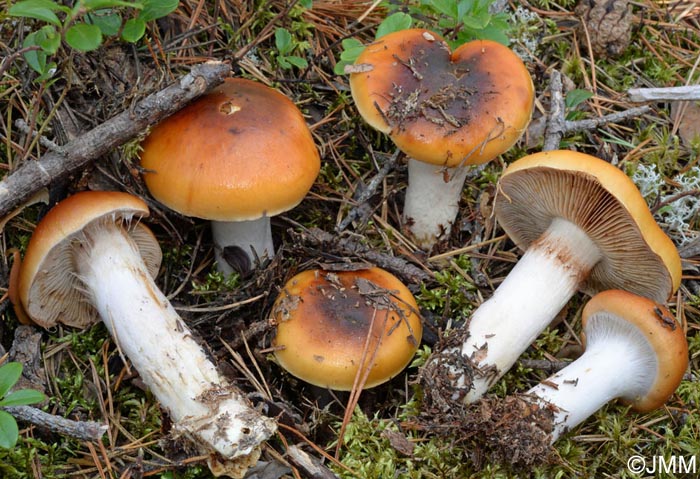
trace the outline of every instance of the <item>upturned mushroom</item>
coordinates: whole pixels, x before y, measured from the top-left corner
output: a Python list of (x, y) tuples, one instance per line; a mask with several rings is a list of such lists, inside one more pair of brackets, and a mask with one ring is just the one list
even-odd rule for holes
[(688, 344), (683, 330), (668, 309), (652, 300), (619, 290), (609, 290), (596, 295), (585, 306), (582, 315), (585, 352), (571, 364), (529, 390), (523, 397), (525, 401), (554, 411), (550, 442), (554, 443), (558, 438), (585, 420), (607, 403), (618, 398), (637, 412), (649, 412), (664, 405), (680, 384), (688, 364)]
[(216, 473), (239, 477), (259, 458), (261, 443), (275, 431), (276, 423), (253, 408), (241, 391), (221, 375), (153, 280), (160, 266), (161, 252), (155, 236), (138, 220), (149, 215), (147, 205), (139, 198), (120, 192), (82, 192), (69, 197), (52, 208), (37, 226), (30, 240), (17, 282), (21, 307), (36, 324), (49, 329), (59, 323), (82, 328), (101, 318), (120, 351), (125, 354), (173, 421), (176, 433), (188, 438), (204, 453), (210, 455), (210, 465)]
[[(508, 370), (578, 290), (590, 295), (609, 289), (623, 289), (662, 303), (679, 287), (681, 272), (680, 257), (674, 244), (658, 226), (637, 188), (623, 172), (606, 162), (586, 154), (569, 151), (547, 151), (527, 156), (511, 164), (500, 179), (494, 205), (496, 218), (507, 234), (525, 253), (490, 298), (481, 305), (467, 322), (463, 346), (438, 352), (429, 364), (448, 374), (454, 387), (450, 399), (476, 400)], [(463, 366), (465, 361), (472, 366), (468, 372)]]
[(478, 165), (491, 160), (511, 147), (523, 133), (530, 120), (534, 103), (534, 87), (528, 70), (515, 53), (497, 42), (481, 40), (466, 43), (451, 52), (449, 46), (439, 35), (424, 29), (409, 29), (386, 35), (366, 47), (351, 69), (350, 82), (352, 95), (359, 112), (370, 126), (389, 135), (398, 148), (408, 155), (409, 174), (403, 214), (405, 226), (420, 247), (430, 249), (437, 241), (448, 237), (457, 213), (463, 185), (470, 165)]
[(221, 85), (155, 126), (142, 144), (141, 165), (144, 169), (143, 177), (150, 192), (160, 202), (181, 214), (211, 220), (218, 269), (226, 274), (238, 271), (248, 271), (256, 258), (272, 257), (274, 253), (270, 217), (291, 209), (300, 203), (313, 184), (320, 170), (320, 157), (311, 134), (301, 113), (291, 100), (274, 89), (250, 80), (229, 78)]
[(353, 271), (334, 272), (321, 270), (310, 270), (297, 274), (287, 282), (273, 306), (271, 316), (277, 328), (272, 344), (277, 362), (291, 374), (313, 385), (338, 390), (351, 390), (360, 377), (365, 373), (364, 388), (374, 387), (391, 379), (406, 367), (417, 349), (422, 338), (422, 323), (414, 297), (398, 278), (377, 267)]

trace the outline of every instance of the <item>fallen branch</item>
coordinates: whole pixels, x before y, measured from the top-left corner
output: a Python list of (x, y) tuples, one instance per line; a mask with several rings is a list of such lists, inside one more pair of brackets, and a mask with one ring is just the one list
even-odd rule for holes
[(558, 149), (563, 136), (569, 133), (588, 130), (592, 130), (604, 124), (613, 123), (640, 116), (651, 110), (649, 106), (637, 107), (596, 118), (574, 121), (570, 121), (566, 120), (566, 112), (561, 75), (557, 70), (553, 70), (550, 77), (550, 105), (547, 120), (544, 139), (543, 150), (546, 151)]
[(219, 62), (208, 62), (193, 67), (191, 72), (184, 76), (177, 82), (143, 99), (132, 108), (117, 115), (61, 147), (63, 153), (51, 151), (42, 156), (39, 160), (26, 162), (18, 169), (0, 182), (0, 218), (5, 216), (32, 197), (39, 190), (80, 170), (91, 161), (132, 139), (155, 123), (177, 111), (191, 101), (223, 81), (230, 71), (229, 65)]
[(290, 445), (287, 450), (287, 460), (297, 468), (304, 472), (305, 477), (309, 479), (338, 479), (338, 476), (325, 466), (316, 458), (308, 454), (298, 446), (294, 445)]
[(80, 440), (96, 442), (100, 440), (108, 428), (107, 424), (90, 421), (75, 421), (59, 416), (50, 414), (36, 408), (28, 406), (12, 406), (1, 408), (17, 419), (28, 422), (32, 424), (49, 430), (53, 432)]
[(634, 102), (657, 101), (685, 101), (700, 100), (700, 85), (691, 85), (689, 86), (655, 88), (634, 88), (628, 90), (629, 99)]
[(357, 256), (375, 265), (388, 270), (402, 277), (408, 282), (419, 284), (433, 279), (431, 274), (401, 258), (384, 254), (368, 247), (348, 236), (338, 237), (317, 228), (305, 229), (300, 233), (292, 232), (292, 235), (297, 236), (301, 242), (323, 247), (324, 251), (338, 251), (347, 256)]
[(397, 149), (395, 153), (389, 159), (385, 161), (381, 168), (367, 185), (360, 183), (357, 188), (353, 198), (356, 203), (356, 205), (341, 222), (336, 229), (337, 232), (341, 232), (347, 228), (353, 221), (360, 220), (361, 225), (366, 222), (372, 211), (372, 209), (367, 202), (374, 194), (385, 178), (395, 167), (401, 150)]

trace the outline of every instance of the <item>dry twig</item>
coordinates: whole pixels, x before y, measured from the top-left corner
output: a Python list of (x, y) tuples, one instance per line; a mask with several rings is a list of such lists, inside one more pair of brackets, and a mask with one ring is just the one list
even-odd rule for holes
[(640, 116), (652, 110), (647, 106), (637, 107), (596, 118), (576, 121), (570, 121), (566, 120), (565, 111), (565, 105), (561, 75), (557, 70), (552, 70), (550, 78), (550, 107), (546, 127), (543, 147), (543, 151), (546, 151), (558, 149), (562, 138), (566, 134), (581, 131), (594, 129), (602, 125)]
[(99, 441), (108, 429), (107, 424), (90, 421), (75, 421), (59, 416), (50, 414), (36, 408), (28, 406), (14, 406), (2, 408), (16, 418), (47, 429), (56, 433), (87, 441)]
[(41, 189), (80, 170), (91, 161), (130, 140), (153, 124), (175, 112), (192, 100), (222, 82), (229, 72), (230, 66), (221, 62), (209, 62), (193, 67), (192, 71), (177, 82), (156, 93), (149, 95), (131, 109), (121, 113), (63, 146), (64, 155), (52, 150), (36, 161), (29, 161), (0, 182), (0, 217), (3, 217), (25, 202)]

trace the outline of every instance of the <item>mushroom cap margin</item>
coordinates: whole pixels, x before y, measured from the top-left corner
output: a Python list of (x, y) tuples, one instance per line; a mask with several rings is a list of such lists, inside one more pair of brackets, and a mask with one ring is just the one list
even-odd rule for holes
[[(71, 240), (77, 238), (85, 227), (96, 221), (108, 218), (129, 220), (149, 216), (149, 209), (144, 201), (130, 194), (116, 191), (83, 191), (66, 198), (51, 209), (37, 225), (32, 235), (20, 268), (18, 286), (19, 297), (23, 308), (35, 323), (45, 328), (52, 327), (58, 322), (74, 327), (83, 328), (96, 321), (99, 316), (84, 298), (69, 257)], [(136, 222), (130, 227), (129, 235), (136, 243), (149, 272), (153, 277), (157, 274), (162, 258), (157, 240), (145, 225)], [(51, 303), (36, 299), (48, 289)], [(45, 285), (44, 279), (49, 280), (49, 286)]]
[(596, 295), (585, 305), (582, 315), (582, 323), (585, 329), (588, 318), (599, 312), (608, 312), (636, 326), (647, 340), (656, 354), (658, 367), (656, 377), (647, 395), (633, 399), (625, 398), (622, 400), (640, 412), (647, 412), (661, 407), (677, 389), (688, 366), (688, 346), (684, 331), (665, 306), (657, 303), (650, 299), (638, 296), (627, 291), (617, 290), (607, 290)]
[[(593, 269), (580, 288), (590, 296), (607, 289), (624, 289), (663, 303), (679, 288), (681, 276), (681, 263), (678, 251), (671, 239), (661, 230), (636, 186), (626, 174), (609, 163), (587, 154), (565, 150), (553, 150), (528, 155), (510, 164), (499, 181), (494, 210), (499, 223), (518, 247), (524, 250), (546, 230), (553, 217), (561, 217), (576, 224), (587, 232), (606, 256)], [(611, 213), (615, 218), (614, 225), (602, 217), (601, 208)], [(548, 184), (559, 183), (560, 189), (555, 192), (545, 189), (544, 178)], [(647, 256), (640, 256), (640, 251), (645, 251)]]

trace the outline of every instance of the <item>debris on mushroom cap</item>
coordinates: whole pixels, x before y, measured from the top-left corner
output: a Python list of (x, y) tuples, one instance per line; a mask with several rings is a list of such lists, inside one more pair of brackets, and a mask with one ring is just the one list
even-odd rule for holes
[(669, 398), (677, 388), (681, 381), (688, 365), (688, 346), (684, 330), (665, 306), (647, 298), (637, 296), (627, 291), (615, 290), (607, 290), (596, 295), (583, 307), (582, 322), (584, 329), (592, 317), (599, 313), (610, 314), (621, 318), (637, 327), (651, 346), (657, 358), (656, 377), (647, 393), (640, 397), (621, 399), (640, 412), (647, 412), (661, 407)]
[(351, 390), (359, 367), (373, 364), (364, 387), (372, 387), (389, 380), (401, 371), (410, 361), (418, 347), (422, 336), (422, 326), (416, 302), (409, 290), (393, 275), (378, 268), (354, 271), (333, 272), (318, 270), (310, 270), (298, 274), (288, 281), (275, 303), (271, 315), (278, 329), (272, 343), (278, 363), (292, 374), (311, 384), (338, 390)]
[(492, 159), (512, 146), (522, 134), (531, 116), (534, 103), (534, 87), (527, 68), (514, 52), (499, 43), (486, 40), (477, 40), (463, 44), (453, 52), (439, 35), (422, 29), (409, 29), (386, 35), (366, 47), (357, 60), (356, 64), (372, 66), (350, 74), (350, 82), (353, 98), (361, 115), (372, 127), (388, 134), (400, 149), (415, 160), (451, 167), (466, 164), (478, 164)]
[(76, 327), (84, 327), (99, 320), (98, 314), (88, 302), (82, 300), (83, 294), (79, 279), (74, 273), (74, 265), (71, 259), (72, 242), (76, 239), (84, 239), (83, 230), (89, 225), (99, 226), (101, 222), (123, 223), (125, 230), (136, 244), (150, 274), (155, 277), (160, 266), (162, 255), (157, 240), (145, 225), (131, 220), (149, 216), (148, 206), (140, 199), (123, 192), (91, 191), (77, 193), (60, 202), (52, 208), (37, 226), (30, 240), (19, 274), (19, 296), (24, 309), (34, 322), (43, 327), (50, 327), (58, 323)]
[(159, 201), (182, 214), (216, 221), (238, 221), (258, 219), (263, 216), (271, 216), (288, 210), (299, 204), (314, 182), (320, 169), (320, 157), (308, 127), (299, 109), (284, 95), (269, 87), (249, 80), (228, 78), (223, 84), (154, 127), (144, 142), (140, 162), (145, 171), (144, 179), (151, 193)]
[(526, 250), (549, 226), (553, 218), (562, 218), (575, 224), (587, 233), (604, 255), (604, 259), (594, 266), (588, 278), (583, 281), (579, 289), (591, 295), (606, 289), (624, 289), (639, 295), (663, 302), (679, 287), (681, 274), (680, 257), (674, 244), (659, 227), (634, 183), (621, 171), (603, 160), (581, 153), (560, 150), (542, 152), (524, 157), (509, 165), (499, 182), (495, 205), (496, 218), (507, 234), (521, 249)]

